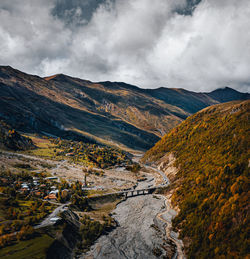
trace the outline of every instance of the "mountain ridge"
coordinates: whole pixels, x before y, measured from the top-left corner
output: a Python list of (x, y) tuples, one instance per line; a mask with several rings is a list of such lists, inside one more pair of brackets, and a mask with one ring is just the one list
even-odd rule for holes
[[(55, 135), (61, 135), (63, 131), (91, 138), (100, 141), (104, 141), (112, 144), (116, 144), (133, 149), (144, 150), (149, 148), (157, 141), (168, 131), (193, 113), (212, 104), (219, 103), (219, 101), (214, 99), (205, 93), (197, 93), (185, 90), (165, 88), (149, 89), (143, 89), (136, 86), (120, 82), (93, 82), (62, 74), (58, 74), (42, 78), (38, 76), (24, 73), (9, 66), (0, 66), (0, 117), (5, 120), (15, 128), (23, 131), (27, 130), (32, 131), (43, 131)], [(237, 98), (249, 98), (249, 94), (242, 94), (237, 91)]]

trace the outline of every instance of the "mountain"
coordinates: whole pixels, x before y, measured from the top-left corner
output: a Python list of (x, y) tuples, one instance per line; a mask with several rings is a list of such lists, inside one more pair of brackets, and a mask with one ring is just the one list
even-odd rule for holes
[[(180, 211), (174, 221), (174, 227), (181, 230), (181, 237), (184, 241), (188, 258), (247, 258), (248, 252), (248, 239), (247, 235), (249, 228), (249, 176), (250, 110), (250, 100), (246, 101), (237, 101), (211, 106), (191, 116), (163, 137), (153, 148), (146, 152), (143, 161), (149, 163), (155, 163), (168, 173), (169, 172), (174, 186), (172, 200), (173, 204), (178, 205)], [(174, 176), (169, 170), (169, 166), (178, 168), (178, 172)]]
[(15, 150), (26, 150), (35, 148), (35, 146), (31, 139), (27, 137), (25, 137), (21, 135), (14, 129), (13, 129), (3, 121), (0, 121), (0, 147), (6, 149)]
[(227, 87), (224, 88), (221, 88), (213, 91), (210, 93), (208, 93), (206, 94), (215, 100), (216, 100), (220, 102), (227, 102), (235, 100), (240, 100), (249, 99), (249, 94), (247, 94), (241, 93), (231, 88)]
[[(0, 118), (19, 130), (26, 132), (38, 132), (43, 134), (59, 136), (66, 138), (83, 138), (106, 143), (119, 145), (125, 148), (143, 150), (150, 148), (167, 132), (193, 113), (207, 106), (220, 102), (219, 98), (224, 92), (210, 96), (211, 93), (196, 93), (180, 89), (159, 88), (155, 89), (144, 89), (131, 85), (119, 82), (102, 82), (96, 83), (60, 74), (44, 78), (27, 74), (7, 66), (1, 66), (0, 71)], [(250, 94), (242, 94), (236, 91), (235, 99), (248, 99)]]
[(191, 114), (192, 114), (204, 108), (215, 104), (227, 102), (235, 100), (246, 100), (250, 98), (250, 94), (246, 93), (242, 93), (228, 87), (220, 88), (209, 93), (197, 93), (183, 89), (167, 88), (162, 87), (157, 89), (152, 89), (144, 90), (154, 98), (164, 101), (166, 103), (171, 104), (178, 107)]

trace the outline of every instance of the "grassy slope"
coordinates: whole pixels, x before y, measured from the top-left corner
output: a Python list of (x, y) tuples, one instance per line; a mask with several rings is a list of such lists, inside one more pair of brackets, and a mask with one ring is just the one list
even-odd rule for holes
[(250, 101), (232, 102), (207, 108), (190, 117), (180, 125), (174, 129), (145, 154), (144, 161), (156, 161), (169, 151), (174, 152), (177, 158), (176, 164), (180, 169), (175, 184), (177, 189), (172, 200), (179, 205), (180, 211), (174, 222), (176, 227), (181, 229), (181, 236), (189, 245), (187, 252), (189, 258), (244, 258), (249, 253), (248, 248), (247, 234), (249, 230), (249, 211), (248, 207), (249, 187), (249, 169), (248, 165), (249, 155), (249, 121)]
[(63, 151), (61, 149), (57, 149), (55, 144), (52, 143), (49, 139), (33, 136), (29, 135), (31, 136), (28, 136), (33, 142), (36, 146), (37, 148), (32, 150), (28, 150), (26, 153), (34, 156), (45, 157), (51, 159), (55, 159), (59, 160), (65, 158), (61, 156), (55, 157), (55, 154), (54, 149), (57, 152)]

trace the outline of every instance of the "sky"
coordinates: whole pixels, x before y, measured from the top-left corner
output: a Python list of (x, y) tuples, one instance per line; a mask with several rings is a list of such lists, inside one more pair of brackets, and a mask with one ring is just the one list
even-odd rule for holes
[(143, 88), (173, 87), (197, 91), (209, 91), (222, 87), (228, 86), (244, 92), (250, 91), (250, 0), (99, 0), (0, 0), (0, 65), (9, 65), (22, 71), (41, 76), (47, 76), (60, 73), (93, 81), (120, 81), (136, 85)]

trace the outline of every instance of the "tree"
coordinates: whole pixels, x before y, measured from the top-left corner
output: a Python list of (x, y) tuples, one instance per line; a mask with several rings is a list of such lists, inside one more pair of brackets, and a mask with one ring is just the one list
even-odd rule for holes
[(21, 230), (18, 232), (17, 236), (18, 240), (27, 240), (33, 237), (34, 233), (34, 228), (32, 226), (26, 225), (27, 226), (22, 226)]

